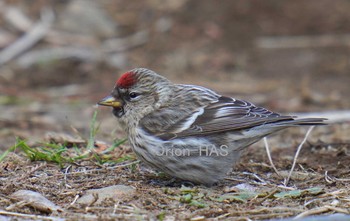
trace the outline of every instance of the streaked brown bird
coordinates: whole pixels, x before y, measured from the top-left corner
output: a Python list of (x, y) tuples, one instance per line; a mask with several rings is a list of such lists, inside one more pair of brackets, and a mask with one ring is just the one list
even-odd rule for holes
[(210, 89), (194, 85), (174, 84), (164, 77), (150, 70), (143, 68), (137, 68), (123, 74), (117, 81), (110, 95), (98, 102), (99, 105), (109, 106), (113, 108), (113, 113), (125, 129), (130, 143), (134, 152), (141, 161), (153, 168), (164, 172), (172, 176), (188, 181), (209, 186), (224, 178), (238, 160), (243, 149), (268, 135), (289, 127), (307, 125), (319, 125), (324, 124), (324, 118), (307, 118), (299, 119), (292, 116), (282, 115), (254, 105), (249, 102), (219, 95)]

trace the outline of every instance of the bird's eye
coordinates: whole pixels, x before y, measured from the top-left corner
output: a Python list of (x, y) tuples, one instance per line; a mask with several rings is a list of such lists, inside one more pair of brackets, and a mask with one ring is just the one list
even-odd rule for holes
[(129, 95), (130, 99), (131, 97), (132, 99), (137, 97), (138, 95), (138, 94), (134, 92), (130, 92)]

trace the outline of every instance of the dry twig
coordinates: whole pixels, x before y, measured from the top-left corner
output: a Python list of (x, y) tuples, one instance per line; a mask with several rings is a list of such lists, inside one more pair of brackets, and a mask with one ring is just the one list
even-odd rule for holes
[(34, 25), (33, 28), (15, 42), (4, 49), (0, 52), (0, 65), (3, 65), (30, 48), (42, 39), (46, 34), (50, 28), (54, 20), (54, 15), (52, 10), (48, 9), (44, 9), (42, 12), (41, 21)]
[(330, 211), (334, 211), (340, 213), (349, 214), (349, 212), (347, 210), (339, 208), (326, 205), (326, 206), (321, 207), (310, 210), (305, 211), (294, 217), (294, 219), (300, 219), (300, 218), (309, 216), (314, 215), (321, 214)]
[(21, 213), (11, 212), (0, 210), (0, 215), (13, 216), (25, 218), (39, 220), (51, 220), (55, 221), (62, 220), (62, 218), (51, 216), (47, 216), (35, 215), (25, 214)]
[(10, 24), (18, 30), (23, 31), (21, 32), (26, 32), (32, 28), (33, 24), (29, 17), (24, 14), (18, 7), (10, 6), (5, 5), (7, 4), (2, 3), (0, 6), (0, 13), (3, 14), (4, 19)]
[(307, 36), (294, 36), (272, 37), (262, 37), (257, 39), (256, 43), (257, 47), (267, 49), (275, 49), (298, 48), (322, 47), (347, 46), (350, 46), (350, 34), (344, 34), (342, 35), (329, 35)]

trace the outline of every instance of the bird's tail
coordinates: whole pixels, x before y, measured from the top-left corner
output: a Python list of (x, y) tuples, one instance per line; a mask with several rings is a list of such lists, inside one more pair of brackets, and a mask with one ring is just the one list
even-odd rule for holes
[(273, 125), (278, 126), (284, 126), (288, 127), (297, 126), (312, 126), (323, 125), (327, 125), (327, 123), (325, 121), (329, 119), (325, 118), (303, 118), (297, 119), (299, 118), (294, 118), (293, 120), (289, 120), (277, 122)]
[(310, 125), (308, 126), (317, 125), (327, 125), (327, 123), (325, 121), (329, 119), (325, 118), (303, 118), (297, 119), (299, 118), (295, 119), (294, 120), (294, 124), (302, 126), (305, 125)]

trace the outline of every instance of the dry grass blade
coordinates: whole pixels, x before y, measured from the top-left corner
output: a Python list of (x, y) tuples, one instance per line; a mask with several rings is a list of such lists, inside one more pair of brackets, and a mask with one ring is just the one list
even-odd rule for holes
[(271, 155), (270, 149), (268, 144), (267, 139), (265, 136), (263, 139), (265, 146), (266, 152), (271, 166), (274, 170), (276, 174), (280, 176), (279, 172), (278, 171), (273, 162)]
[(303, 140), (298, 147), (294, 157), (292, 167), (290, 171), (288, 176), (284, 182), (284, 185), (287, 186), (289, 182), (291, 176), (295, 167), (297, 159), (302, 148), (302, 147), (306, 141), (312, 130), (313, 130), (314, 126), (311, 126), (308, 130)]

